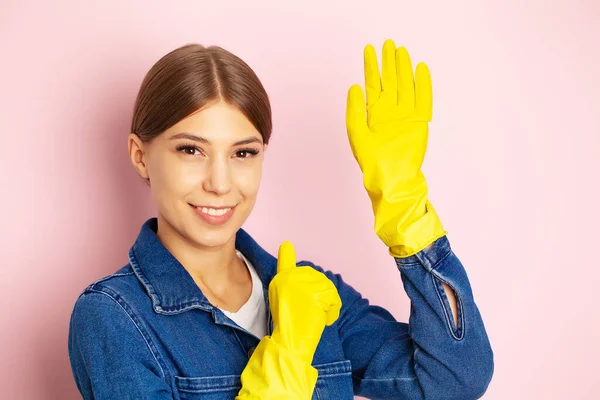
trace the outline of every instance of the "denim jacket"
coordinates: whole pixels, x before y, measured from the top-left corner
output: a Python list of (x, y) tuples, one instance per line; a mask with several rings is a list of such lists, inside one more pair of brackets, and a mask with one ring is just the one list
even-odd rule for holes
[[(84, 399), (178, 399), (233, 400), (241, 387), (240, 376), (260, 339), (238, 325), (208, 301), (190, 275), (156, 237), (157, 219), (151, 218), (145, 222), (129, 253), (129, 263), (114, 273), (96, 281), (83, 290), (76, 301), (71, 315), (68, 342), (70, 361), (76, 384)], [(318, 379), (311, 400), (351, 400), (355, 394), (372, 399), (478, 399), (486, 391), (494, 370), (493, 354), (480, 313), (475, 303), (467, 275), (460, 261), (452, 251), (447, 237), (443, 236), (430, 247), (412, 256), (395, 259), (404, 288), (411, 301), (409, 323), (399, 322), (385, 309), (371, 303), (337, 274), (306, 261), (297, 262), (324, 273), (336, 286), (342, 301), (340, 316), (334, 324), (325, 328), (311, 364), (318, 370)], [(235, 246), (254, 266), (263, 283), (264, 298), (268, 305), (268, 286), (276, 271), (277, 259), (260, 247), (244, 229), (238, 229)], [(458, 326), (456, 326), (442, 283), (446, 283), (455, 290), (458, 306)], [(267, 306), (269, 336), (274, 328), (271, 313)]]

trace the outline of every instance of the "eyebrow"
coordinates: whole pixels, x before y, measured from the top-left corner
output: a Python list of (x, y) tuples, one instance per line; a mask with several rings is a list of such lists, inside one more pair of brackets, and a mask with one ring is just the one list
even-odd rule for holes
[[(179, 139), (187, 139), (203, 143), (210, 144), (209, 140), (203, 137), (195, 135), (190, 133), (184, 132), (185, 133), (180, 133), (173, 136), (168, 140)], [(262, 144), (262, 141), (256, 137), (253, 136), (243, 140), (235, 142), (232, 146), (242, 145), (256, 142)]]

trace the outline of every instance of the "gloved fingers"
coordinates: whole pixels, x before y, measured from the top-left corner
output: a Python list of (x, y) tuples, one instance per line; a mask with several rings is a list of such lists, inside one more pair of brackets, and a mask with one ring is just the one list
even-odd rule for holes
[[(309, 266), (301, 266), (292, 268), (288, 266), (278, 271), (269, 284), (269, 292), (289, 294), (293, 292), (295, 297), (302, 296), (312, 296), (314, 293), (325, 289), (324, 278), (328, 279), (325, 275)], [(286, 255), (284, 255), (278, 260), (278, 264), (286, 263)], [(292, 265), (291, 261), (286, 264)]]
[(270, 300), (274, 306), (284, 306), (293, 302), (304, 305), (304, 311), (308, 310), (312, 304), (329, 314), (328, 319), (334, 318), (332, 322), (337, 318), (336, 313), (339, 314), (339, 308), (341, 308), (341, 300), (334, 284), (325, 274), (309, 266), (301, 266), (277, 274), (273, 279), (269, 287), (269, 292)]
[(293, 246), (291, 242), (285, 241), (280, 245), (278, 253), (277, 273), (287, 270), (291, 269), (296, 268), (296, 260), (295, 251)]
[(364, 50), (364, 64), (365, 84), (367, 103), (367, 110), (370, 110), (374, 103), (379, 99), (381, 91), (381, 81), (376, 53), (374, 47), (368, 43)]
[(422, 62), (417, 65), (416, 72), (416, 110), (419, 116), (423, 117), (425, 121), (431, 121), (432, 117), (432, 86), (430, 72), (428, 66)]
[(410, 57), (405, 47), (401, 46), (396, 50), (396, 57), (397, 77), (398, 83), (397, 87), (398, 91), (398, 104), (403, 111), (412, 111), (415, 107), (415, 85), (412, 65)]
[(337, 289), (331, 280), (321, 273), (322, 276), (319, 282), (315, 282), (315, 286), (317, 286), (316, 292), (315, 302), (326, 314), (326, 326), (333, 324), (338, 318), (342, 304), (341, 299), (337, 290)]
[(397, 79), (396, 54), (396, 46), (392, 39), (387, 39), (384, 43), (382, 53), (382, 96), (385, 96), (393, 105), (397, 104), (397, 94), (398, 96)]
[(349, 89), (347, 98), (346, 117), (347, 134), (353, 154), (356, 158), (358, 153), (359, 143), (362, 138), (359, 136), (368, 131), (367, 118), (367, 114), (365, 104), (365, 100), (363, 91), (360, 85), (354, 84)]
[(329, 298), (329, 306), (327, 310), (326, 319), (326, 326), (330, 326), (337, 320), (339, 316), (342, 303), (338, 293), (336, 289), (333, 290), (327, 293)]

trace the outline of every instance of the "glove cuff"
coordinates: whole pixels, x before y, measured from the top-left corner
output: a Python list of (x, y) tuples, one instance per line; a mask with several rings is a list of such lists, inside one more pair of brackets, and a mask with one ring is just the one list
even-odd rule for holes
[[(425, 198), (425, 212), (423, 215), (407, 225), (397, 221), (388, 221), (385, 225), (386, 227), (378, 231), (376, 226), (376, 230), (381, 239), (389, 248), (390, 255), (397, 258), (404, 258), (415, 254), (422, 250), (439, 238), (447, 234), (433, 206), (429, 200)], [(395, 224), (392, 229), (387, 229), (387, 227), (392, 228), (389, 224)], [(384, 232), (393, 232), (393, 234), (384, 234)]]
[(318, 378), (318, 371), (311, 365), (287, 350), (269, 336), (265, 336), (261, 340), (252, 355), (241, 375), (242, 388), (235, 400), (269, 399), (276, 400), (307, 400), (311, 398)]

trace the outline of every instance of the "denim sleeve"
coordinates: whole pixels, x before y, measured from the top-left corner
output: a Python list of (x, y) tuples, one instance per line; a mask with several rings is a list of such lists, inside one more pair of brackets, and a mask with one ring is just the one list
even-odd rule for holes
[[(432, 246), (406, 258), (395, 258), (404, 288), (411, 301), (409, 323), (398, 322), (386, 309), (372, 304), (357, 291), (343, 281), (339, 274), (327, 273), (337, 287), (343, 304), (339, 319), (339, 332), (345, 356), (351, 361), (354, 393), (372, 399), (422, 399), (467, 400), (480, 398), (487, 389), (494, 370), (493, 354), (480, 313), (476, 305), (465, 269), (451, 249), (448, 238), (444, 236), (435, 241)], [(455, 291), (458, 310), (458, 327), (454, 322), (448, 299), (443, 288), (442, 282), (446, 283)]]
[(139, 327), (134, 316), (126, 305), (110, 294), (99, 291), (92, 291), (81, 294), (75, 304), (70, 321), (68, 347), (72, 371), (78, 388), (84, 400), (133, 399), (172, 399), (171, 387), (164, 378), (164, 372)]

